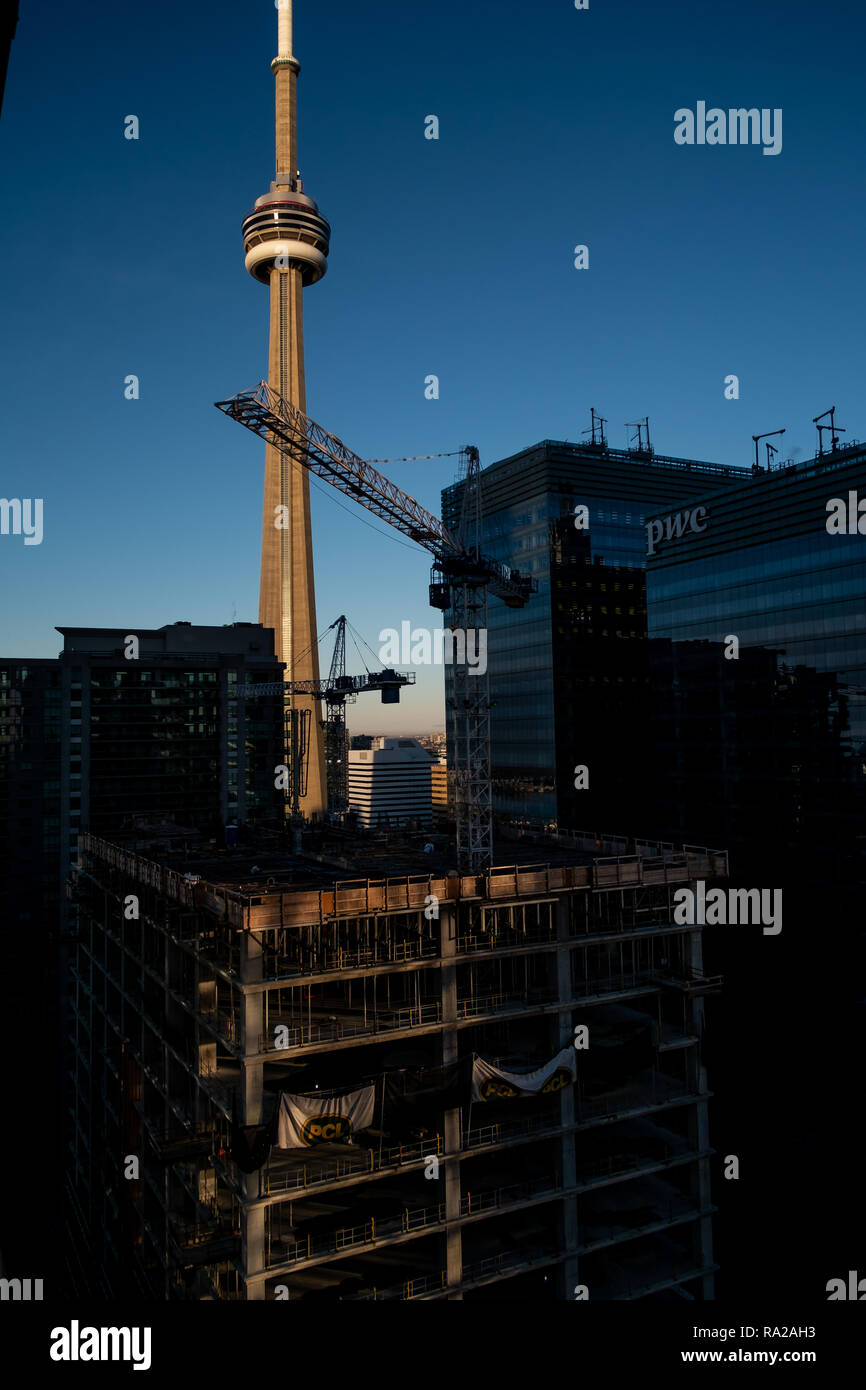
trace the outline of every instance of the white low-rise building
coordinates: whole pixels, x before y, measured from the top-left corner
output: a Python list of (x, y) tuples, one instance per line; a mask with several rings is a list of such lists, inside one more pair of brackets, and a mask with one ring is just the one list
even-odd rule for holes
[(415, 822), (425, 826), (432, 823), (431, 756), (416, 739), (376, 736), (369, 750), (355, 748), (349, 752), (348, 791), (350, 809), (357, 812), (361, 824), (368, 828), (400, 825)]

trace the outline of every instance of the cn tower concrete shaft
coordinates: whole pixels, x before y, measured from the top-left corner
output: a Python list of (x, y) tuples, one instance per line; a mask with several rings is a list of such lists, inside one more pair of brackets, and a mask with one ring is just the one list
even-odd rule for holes
[[(304, 193), (297, 169), (297, 79), (300, 68), (292, 53), (292, 0), (279, 3), (279, 53), (272, 63), (276, 88), (276, 174), (269, 193), (259, 199), (243, 224), (247, 270), (270, 290), (269, 385), (306, 414), (302, 296), (303, 287), (322, 278), (327, 268), (330, 228), (312, 199)], [(266, 448), (259, 621), (274, 629), (278, 658), (285, 663), (287, 681), (319, 680), (319, 673), (308, 472), (302, 465), (271, 445)], [(311, 709), (307, 794), (299, 802), (305, 816), (323, 813), (328, 803), (320, 703), (307, 696), (292, 696), (293, 706)]]

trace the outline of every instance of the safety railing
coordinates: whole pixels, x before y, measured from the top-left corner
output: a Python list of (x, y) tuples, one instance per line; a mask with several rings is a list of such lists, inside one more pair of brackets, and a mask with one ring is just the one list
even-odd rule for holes
[(556, 994), (546, 990), (540, 991), (537, 999), (523, 992), (516, 991), (479, 996), (469, 999), (457, 1000), (457, 1019), (465, 1019), (494, 1013), (507, 1008), (525, 1008), (535, 1006), (541, 1007), (558, 1002)]
[(372, 1245), (408, 1234), (442, 1225), (445, 1220), (445, 1205), (441, 1203), (433, 1207), (419, 1208), (412, 1211), (405, 1209), (397, 1215), (382, 1219), (372, 1218), (358, 1225), (318, 1236), (308, 1235), (305, 1241), (284, 1242), (276, 1238), (268, 1242), (266, 1269), (328, 1257), (349, 1249)]
[(374, 1301), (409, 1300), (443, 1290), (447, 1287), (447, 1271), (441, 1270), (434, 1273), (424, 1275), (384, 1289), (373, 1288), (342, 1296), (341, 1301)]
[(496, 1275), (502, 1275), (530, 1267), (539, 1262), (552, 1261), (559, 1257), (557, 1252), (537, 1248), (533, 1250), (521, 1252), (506, 1252), (464, 1265), (463, 1272), (463, 1283), (478, 1282)]
[(491, 1146), (527, 1136), (548, 1137), (560, 1133), (562, 1128), (561, 1121), (555, 1116), (545, 1116), (523, 1121), (517, 1121), (506, 1124), (489, 1124), (466, 1130), (463, 1136), (463, 1149), (471, 1149)]
[[(536, 1249), (519, 1255), (503, 1255), (492, 1257), (464, 1266), (462, 1284), (470, 1284), (495, 1275), (501, 1275), (542, 1264), (555, 1263), (564, 1256), (559, 1252)], [(403, 1300), (432, 1295), (446, 1291), (448, 1287), (446, 1270), (440, 1271), (382, 1289), (375, 1288), (344, 1295), (341, 1301), (370, 1301)]]
[(557, 1174), (552, 1182), (547, 1176), (496, 1189), (468, 1192), (461, 1198), (460, 1211), (461, 1216), (470, 1216), (477, 1215), (545, 1195), (553, 1197), (561, 1190), (561, 1182)]
[(511, 949), (545, 944), (557, 941), (557, 933), (554, 927), (532, 929), (525, 931), (518, 927), (507, 927), (499, 926), (484, 933), (466, 934), (457, 937), (457, 954), (468, 954), (482, 951)]
[[(305, 1241), (284, 1242), (276, 1238), (269, 1242), (266, 1260), (267, 1268), (312, 1260), (337, 1254), (345, 1250), (378, 1243), (442, 1226), (446, 1220), (446, 1206), (441, 1202), (433, 1206), (412, 1209), (406, 1208), (392, 1217), (371, 1219), (359, 1225), (318, 1236), (309, 1235)], [(538, 1198), (555, 1197), (562, 1187), (557, 1174), (552, 1184), (549, 1176), (487, 1191), (468, 1192), (460, 1199), (460, 1217), (479, 1215)]]
[(399, 1145), (361, 1151), (350, 1159), (308, 1164), (281, 1171), (272, 1171), (267, 1167), (262, 1170), (261, 1195), (266, 1196), (288, 1191), (305, 1190), (337, 1182), (342, 1178), (356, 1177), (425, 1161), (428, 1157), (439, 1156), (444, 1152), (444, 1137), (438, 1133), (421, 1142), (408, 1145)]
[[(287, 1050), (323, 1042), (338, 1041), (434, 1024), (441, 1022), (441, 1003), (437, 1001), (421, 1005), (383, 1010), (365, 1020), (361, 1017), (348, 1019), (332, 1018), (324, 1022), (297, 1023), (285, 1024), (278, 1019), (272, 1020), (272, 1032), (259, 1034), (259, 1049), (261, 1053)], [(277, 1027), (286, 1029), (278, 1047), (276, 1039)]]
[(379, 942), (376, 947), (352, 951), (342, 947), (324, 949), (313, 958), (298, 959), (272, 952), (268, 954), (274, 957), (268, 979), (292, 979), (349, 970), (408, 963), (417, 960), (427, 960), (439, 957), (439, 948), (435, 941), (421, 940)]

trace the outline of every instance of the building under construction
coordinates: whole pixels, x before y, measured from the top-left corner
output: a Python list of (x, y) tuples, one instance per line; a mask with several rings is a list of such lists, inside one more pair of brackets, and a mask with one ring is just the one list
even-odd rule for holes
[(703, 995), (719, 985), (703, 973), (701, 928), (673, 922), (675, 888), (727, 876), (725, 853), (585, 841), (532, 847), (539, 867), (500, 867), (462, 876), (428, 861), (423, 873), (341, 880), (324, 864), (250, 851), (204, 861), (147, 858), (83, 833), (70, 906), (77, 940), (72, 980), (69, 1096), (74, 1110), (66, 1175), (74, 1221), (73, 1283), (83, 1293), (191, 1300), (338, 1299), (345, 1300), (710, 1298), (713, 1290), (708, 1089), (701, 1061)]

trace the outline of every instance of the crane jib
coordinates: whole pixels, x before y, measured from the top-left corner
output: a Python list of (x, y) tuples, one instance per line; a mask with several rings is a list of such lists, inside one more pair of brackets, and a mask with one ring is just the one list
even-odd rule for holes
[[(257, 387), (215, 405), (276, 448), (285, 447), (310, 470), (363, 505), (418, 544), (432, 552), (438, 564), (454, 582), (487, 583), (495, 595), (512, 604), (523, 605), (537, 588), (536, 581), (484, 556), (472, 553), (433, 514), (349, 449), (338, 437), (330, 434), (263, 382)], [(470, 450), (477, 468), (477, 449)]]

